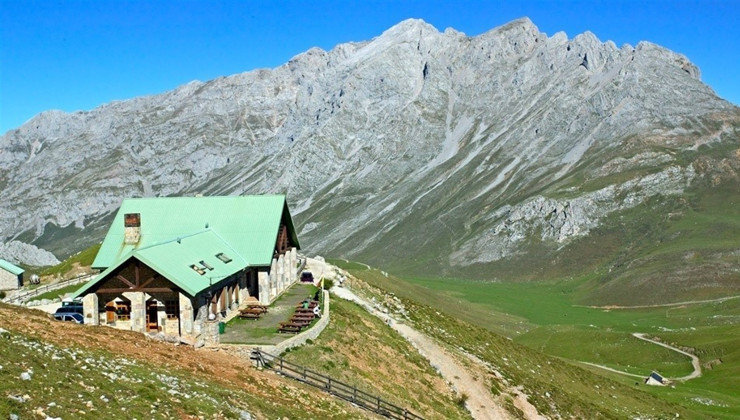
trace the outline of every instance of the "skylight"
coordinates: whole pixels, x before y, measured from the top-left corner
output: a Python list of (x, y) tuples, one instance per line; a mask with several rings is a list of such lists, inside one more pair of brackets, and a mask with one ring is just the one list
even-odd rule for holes
[(194, 264), (190, 265), (191, 270), (192, 269), (200, 275), (204, 275), (205, 274), (205, 270), (202, 268)]
[(225, 254), (223, 253), (219, 253), (215, 255), (218, 259), (225, 263), (228, 263), (232, 261), (232, 259)]
[(204, 267), (209, 270), (213, 270), (215, 268), (204, 261), (202, 259), (199, 263)]

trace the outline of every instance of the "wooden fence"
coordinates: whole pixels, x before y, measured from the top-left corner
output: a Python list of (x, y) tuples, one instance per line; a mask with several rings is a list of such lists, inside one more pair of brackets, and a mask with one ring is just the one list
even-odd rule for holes
[(21, 304), (29, 300), (34, 297), (38, 296), (47, 292), (63, 288), (70, 285), (84, 282), (97, 275), (97, 273), (90, 274), (85, 274), (66, 280), (55, 283), (44, 285), (21, 294), (17, 294), (6, 299), (5, 302), (13, 304)]
[(391, 419), (423, 419), (423, 418), (407, 410), (375, 396), (360, 390), (353, 386), (285, 360), (281, 357), (274, 356), (254, 348), (250, 357), (260, 366), (271, 369), (282, 375), (299, 381), (323, 390), (329, 393), (352, 403), (359, 407)]

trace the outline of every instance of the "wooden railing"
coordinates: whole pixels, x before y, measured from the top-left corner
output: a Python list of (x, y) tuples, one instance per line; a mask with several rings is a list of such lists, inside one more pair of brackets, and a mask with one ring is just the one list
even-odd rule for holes
[(38, 296), (47, 292), (63, 288), (70, 285), (84, 282), (97, 275), (96, 273), (82, 275), (55, 283), (44, 285), (20, 294), (15, 295), (6, 299), (4, 302), (14, 304), (20, 304), (28, 301), (32, 298)]
[(251, 357), (258, 365), (275, 371), (282, 375), (299, 381), (323, 390), (335, 396), (350, 402), (359, 407), (391, 419), (423, 419), (423, 418), (407, 410), (375, 396), (360, 390), (355, 387), (304, 367), (287, 361), (282, 358), (264, 352), (255, 348), (252, 352)]

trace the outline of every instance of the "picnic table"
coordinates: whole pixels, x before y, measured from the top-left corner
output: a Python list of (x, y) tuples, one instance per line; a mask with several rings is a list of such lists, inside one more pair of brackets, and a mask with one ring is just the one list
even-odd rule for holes
[(297, 324), (293, 323), (280, 323), (279, 325), (278, 332), (281, 333), (289, 332), (292, 333), (299, 333), (303, 327), (304, 325)]
[(246, 309), (254, 311), (259, 311), (260, 313), (264, 313), (268, 312), (268, 307), (260, 304), (247, 304)]
[(313, 309), (297, 308), (294, 312), (297, 314), (313, 314)]
[(238, 311), (241, 313), (262, 313), (265, 311), (259, 310), (261, 309), (249, 308), (245, 308)]

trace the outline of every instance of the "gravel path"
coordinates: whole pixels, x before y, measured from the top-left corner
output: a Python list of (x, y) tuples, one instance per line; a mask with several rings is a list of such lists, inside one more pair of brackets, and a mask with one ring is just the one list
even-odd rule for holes
[[(665, 378), (674, 381), (684, 381), (696, 378), (702, 376), (700, 361), (698, 357), (675, 347), (669, 345), (646, 337), (646, 334), (642, 333), (632, 333), (633, 336), (639, 339), (661, 346), (687, 356), (691, 358), (694, 371), (691, 374), (677, 378)], [(588, 362), (580, 361), (580, 363), (592, 366), (620, 374), (633, 377), (645, 378), (647, 375), (639, 375), (626, 372), (615, 369), (606, 366)]]
[(627, 306), (612, 305), (598, 306), (572, 305), (575, 307), (583, 307), (597, 309), (641, 309), (665, 307), (671, 307), (705, 303), (717, 303), (726, 301), (738, 298), (740, 298), (740, 295), (735, 295), (721, 298), (705, 300), (699, 300), (679, 302), (672, 303), (658, 304), (647, 305)]
[[(433, 339), (409, 326), (397, 322), (387, 314), (381, 312), (346, 288), (335, 287), (331, 290), (335, 295), (346, 300), (354, 301), (364, 307), (370, 313), (382, 319), (415, 347), (440, 373), (445, 380), (452, 384), (457, 391), (467, 395), (466, 407), (474, 419), (505, 419), (510, 417), (506, 411), (497, 404), (484, 381), (476, 380), (471, 373), (444, 348), (436, 343)], [(486, 369), (482, 365), (481, 370)]]
[(694, 369), (692, 373), (683, 377), (677, 378), (670, 378), (671, 380), (680, 381), (684, 381), (696, 378), (702, 376), (700, 361), (698, 357), (690, 353), (684, 351), (675, 347), (669, 345), (646, 337), (644, 333), (633, 333), (632, 335), (637, 338), (646, 341), (650, 342), (674, 351), (687, 356), (691, 358), (692, 362), (693, 369)]

